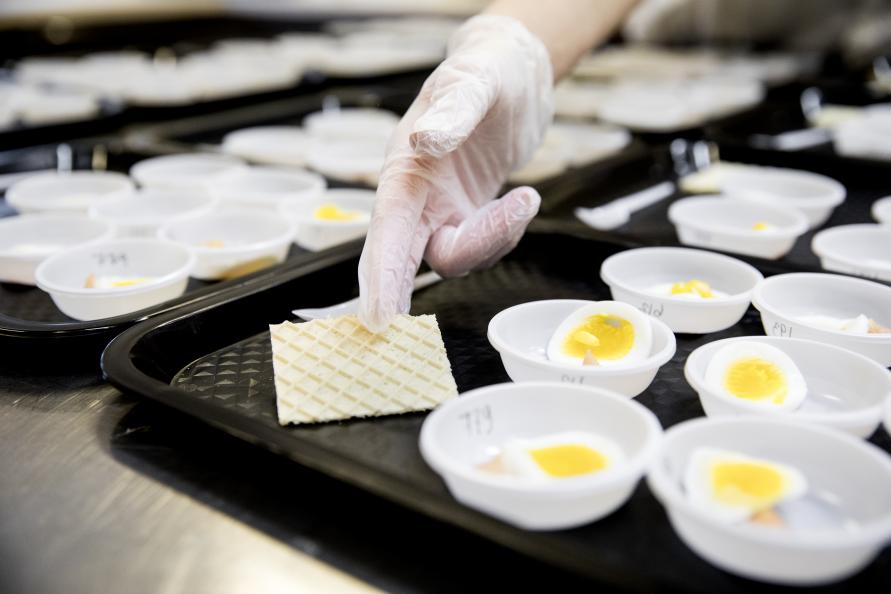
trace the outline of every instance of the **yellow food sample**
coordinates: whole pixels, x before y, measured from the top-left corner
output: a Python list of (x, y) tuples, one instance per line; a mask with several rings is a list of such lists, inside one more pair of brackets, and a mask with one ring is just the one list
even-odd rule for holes
[(596, 472), (604, 469), (608, 464), (608, 459), (601, 453), (585, 445), (579, 444), (566, 444), (529, 450), (530, 456), (547, 475), (554, 477), (569, 477)]
[(770, 224), (765, 222), (757, 222), (753, 224), (752, 229), (756, 231), (764, 231), (770, 228)]
[(571, 330), (563, 344), (563, 351), (566, 355), (583, 359), (589, 354), (598, 360), (614, 360), (623, 358), (629, 353), (634, 345), (635, 337), (634, 327), (628, 320), (614, 315), (604, 314), (597, 314), (587, 318), (584, 323)]
[(207, 240), (201, 243), (201, 247), (216, 248), (221, 248), (225, 247), (225, 243), (223, 240), (215, 239), (210, 239), (212, 240)]
[(712, 488), (715, 498), (718, 502), (736, 506), (743, 506), (756, 510), (762, 510), (771, 508), (782, 499), (786, 492), (784, 476), (778, 469), (767, 463), (754, 462), (722, 462), (715, 465), (712, 469)]
[(345, 210), (332, 203), (327, 203), (321, 205), (314, 210), (313, 214), (313, 218), (317, 220), (328, 221), (352, 221), (357, 219), (361, 216), (361, 212), (355, 211)]
[(726, 389), (735, 397), (750, 400), (770, 400), (777, 404), (782, 404), (785, 400), (788, 393), (788, 388), (786, 379), (782, 369), (778, 365), (766, 360), (753, 357), (740, 359), (732, 363), (727, 369), (724, 380)]
[(687, 294), (691, 293), (696, 294), (702, 298), (713, 298), (714, 294), (709, 284), (703, 281), (695, 279), (685, 282), (678, 282), (673, 284), (671, 288), (671, 294), (675, 295), (680, 294)]

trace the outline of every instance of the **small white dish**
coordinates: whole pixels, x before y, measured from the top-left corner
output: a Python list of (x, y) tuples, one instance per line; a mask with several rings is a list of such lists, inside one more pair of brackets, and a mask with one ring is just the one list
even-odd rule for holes
[[(832, 429), (776, 418), (741, 417), (720, 419), (696, 419), (675, 425), (666, 432), (660, 453), (648, 472), (648, 484), (654, 495), (666, 509), (671, 524), (683, 542), (702, 558), (722, 569), (752, 579), (788, 585), (815, 586), (841, 580), (861, 570), (872, 561), (891, 537), (891, 459), (884, 451), (862, 440)], [(780, 527), (724, 523), (690, 501), (682, 487), (685, 470), (693, 451), (703, 447), (719, 448), (792, 466), (803, 473), (809, 484), (809, 492), (800, 500), (791, 504), (796, 506), (799, 526)]]
[(161, 227), (158, 232), (159, 239), (172, 241), (189, 247), (197, 259), (191, 274), (194, 278), (205, 280), (217, 280), (240, 275), (243, 269), (264, 267), (285, 261), (294, 233), (294, 224), (275, 213), (254, 209), (228, 209), (224, 211), (173, 221)]
[(351, 140), (368, 137), (380, 140), (385, 143), (393, 133), (400, 118), (390, 111), (373, 108), (340, 108), (338, 109), (328, 109), (310, 114), (305, 117), (302, 123), (307, 133), (318, 138), (333, 140)]
[[(825, 343), (802, 339), (756, 336), (746, 336), (724, 339), (709, 343), (694, 350), (687, 359), (684, 370), (687, 381), (698, 394), (705, 413), (710, 417), (746, 415), (780, 416), (794, 420), (821, 425), (843, 431), (862, 438), (872, 435), (881, 421), (885, 403), (891, 394), (891, 372), (871, 359), (852, 351)], [(798, 410), (789, 411), (770, 408), (727, 395), (706, 382), (706, 370), (712, 358), (724, 346), (739, 341), (763, 343), (781, 350), (790, 357), (805, 378), (808, 394)]]
[(535, 152), (527, 163), (509, 174), (508, 181), (513, 184), (534, 184), (558, 176), (568, 169), (570, 162), (568, 155), (568, 145), (554, 141), (543, 143)]
[(10, 186), (5, 196), (9, 205), (22, 213), (55, 211), (60, 212), (85, 212), (94, 204), (131, 195), (134, 190), (133, 182), (125, 174), (105, 171), (72, 171), (68, 172), (45, 172), (26, 177)]
[(29, 285), (35, 285), (35, 270), (42, 261), (56, 253), (85, 244), (91, 244), (110, 239), (114, 233), (114, 227), (107, 222), (97, 221), (80, 214), (37, 213), (0, 218), (0, 282), (8, 282)]
[(619, 127), (579, 122), (559, 121), (552, 124), (551, 129), (563, 136), (567, 141), (565, 149), (566, 150), (570, 166), (579, 167), (604, 159), (621, 151), (631, 142), (631, 134), (626, 130)]
[(143, 188), (128, 197), (103, 202), (90, 208), (89, 213), (90, 217), (101, 220), (114, 225), (117, 237), (130, 237), (155, 238), (158, 229), (168, 222), (182, 218), (210, 213), (215, 207), (218, 200), (202, 193), (151, 188)]
[(846, 196), (846, 189), (841, 183), (829, 177), (807, 171), (769, 167), (747, 167), (728, 171), (720, 178), (721, 192), (728, 196), (778, 206), (790, 207), (799, 211), (807, 217), (810, 228), (818, 227), (828, 219), (834, 209), (844, 201)]
[(813, 238), (811, 245), (812, 250), (821, 260), (821, 265), (826, 271), (840, 272), (885, 281), (891, 281), (891, 226), (868, 224), (854, 224), (834, 227), (820, 231)]
[(841, 347), (864, 355), (887, 367), (891, 367), (891, 334), (859, 334), (822, 328), (801, 318), (806, 316), (821, 315), (845, 319), (854, 318), (863, 313), (885, 326), (891, 326), (891, 287), (870, 281), (836, 274), (808, 273), (788, 273), (767, 278), (756, 286), (752, 295), (752, 304), (760, 313), (766, 335), (814, 340)]
[(215, 179), (208, 184), (208, 190), (212, 196), (219, 198), (222, 206), (257, 208), (275, 210), (282, 204), (305, 204), (322, 196), (327, 186), (325, 179), (319, 174), (301, 169), (266, 166), (252, 166)]
[(340, 139), (325, 140), (320, 138), (314, 141), (307, 159), (307, 166), (328, 178), (344, 182), (361, 184), (372, 187), (377, 187), (380, 172), (384, 165), (386, 152), (386, 142), (380, 138), (363, 137), (352, 140)]
[[(659, 422), (648, 409), (622, 396), (600, 389), (549, 382), (532, 382), (520, 384), (500, 384), (472, 390), (442, 405), (428, 416), (421, 430), (420, 447), (424, 459), (444, 480), (453, 496), (464, 504), (524, 529), (533, 530), (550, 530), (570, 528), (595, 521), (611, 513), (627, 501), (649, 463), (657, 453), (662, 432)], [(519, 477), (490, 474), (476, 467), (491, 458), (493, 450), (513, 438), (528, 438), (567, 431), (590, 432), (612, 440), (622, 449), (626, 459), (617, 468), (598, 474), (539, 482), (526, 481)]]
[[(190, 271), (196, 259), (187, 248), (173, 243), (150, 239), (119, 239), (78, 247), (55, 254), (40, 264), (35, 272), (36, 284), (49, 294), (58, 308), (73, 319), (86, 321), (111, 317), (137, 311), (178, 297), (185, 291)], [(132, 286), (109, 288), (86, 288), (86, 281), (90, 276), (145, 277), (148, 281)]]
[(218, 154), (184, 154), (168, 155), (146, 159), (135, 164), (130, 170), (130, 174), (140, 186), (180, 190), (207, 191), (208, 186), (216, 180), (243, 169), (247, 166), (242, 161), (234, 156)]
[(225, 135), (221, 147), (223, 152), (242, 158), (250, 162), (267, 165), (302, 166), (306, 164), (306, 157), (310, 144), (309, 136), (298, 126), (259, 126), (236, 130)]
[[(365, 236), (369, 227), (375, 199), (374, 190), (354, 189), (330, 189), (322, 197), (306, 202), (290, 202), (282, 204), (279, 212), (295, 224), (294, 242), (299, 246), (312, 251), (318, 251)], [(342, 210), (358, 213), (356, 220), (343, 221), (319, 220), (314, 217), (315, 210), (324, 205), (333, 205)]]
[[(684, 244), (769, 259), (776, 259), (785, 255), (793, 246), (798, 238), (808, 230), (807, 218), (797, 210), (759, 202), (715, 196), (697, 196), (684, 198), (673, 203), (668, 209), (668, 218), (675, 226), (680, 242)], [(771, 228), (759, 231), (754, 227), (760, 223), (767, 223)]]
[(843, 122), (834, 129), (834, 148), (840, 155), (859, 158), (886, 160), (891, 160), (891, 143), (889, 139), (891, 135), (891, 108), (880, 106), (873, 106), (865, 110), (860, 117), (853, 117)]
[(666, 324), (650, 316), (646, 316), (651, 325), (653, 342), (649, 356), (639, 363), (616, 367), (582, 367), (551, 361), (547, 357), (547, 346), (558, 326), (573, 312), (593, 302), (582, 300), (544, 300), (520, 304), (501, 311), (489, 322), (487, 336), (490, 343), (500, 354), (502, 362), (508, 375), (514, 382), (549, 381), (583, 384), (616, 392), (632, 398), (643, 392), (652, 382), (661, 366), (670, 361), (676, 350), (675, 336)]
[(891, 225), (891, 196), (887, 196), (874, 202), (871, 209), (871, 213), (874, 219), (881, 224), (887, 225)]
[[(745, 313), (750, 303), (752, 290), (763, 277), (757, 269), (734, 258), (702, 250), (667, 247), (629, 249), (609, 257), (602, 263), (600, 277), (610, 288), (613, 299), (631, 304), (665, 323), (675, 332), (703, 334), (723, 330), (737, 323)], [(677, 295), (661, 295), (651, 292), (650, 288), (659, 285), (688, 281), (693, 279), (703, 281), (726, 295), (694, 300)]]

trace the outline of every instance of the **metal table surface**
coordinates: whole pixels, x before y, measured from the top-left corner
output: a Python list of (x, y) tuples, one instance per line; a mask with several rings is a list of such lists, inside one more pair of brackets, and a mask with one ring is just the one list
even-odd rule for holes
[(406, 510), (242, 442), (163, 407), (121, 393), (101, 381), (98, 371), (86, 373), (63, 370), (65, 363), (52, 359), (27, 365), (0, 362), (0, 593), (126, 593), (365, 592), (377, 589), (395, 592), (433, 592), (540, 587), (564, 591), (589, 590), (593, 586), (449, 526)]

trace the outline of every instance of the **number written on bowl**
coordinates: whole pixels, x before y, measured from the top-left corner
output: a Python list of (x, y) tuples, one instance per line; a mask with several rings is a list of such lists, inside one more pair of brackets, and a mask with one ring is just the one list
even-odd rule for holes
[(639, 309), (645, 313), (652, 316), (657, 318), (661, 318), (664, 312), (664, 304), (655, 304), (647, 302), (643, 302), (640, 306)]
[(92, 254), (93, 259), (95, 260), (98, 266), (126, 266), (128, 262), (128, 257), (126, 253), (120, 252), (98, 252)]
[(494, 419), (490, 405), (472, 409), (459, 415), (458, 418), (463, 424), (468, 435), (476, 437), (481, 436), (490, 435), (494, 429)]
[(771, 332), (772, 336), (787, 337), (792, 337), (793, 327), (784, 323), (780, 322), (775, 322), (772, 327)]

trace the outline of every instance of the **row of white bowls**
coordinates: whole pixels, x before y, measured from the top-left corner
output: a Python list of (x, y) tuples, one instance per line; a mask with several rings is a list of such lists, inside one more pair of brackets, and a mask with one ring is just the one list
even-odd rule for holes
[[(699, 555), (722, 569), (750, 578), (791, 585), (817, 585), (843, 579), (866, 567), (891, 539), (891, 458), (881, 449), (842, 432), (785, 419), (747, 417), (691, 420), (678, 424), (664, 433), (656, 417), (646, 407), (621, 395), (599, 388), (548, 382), (529, 382), (490, 386), (470, 391), (438, 408), (426, 418), (420, 437), (420, 450), (427, 463), (442, 476), (451, 493), (462, 503), (528, 530), (549, 530), (569, 528), (593, 522), (615, 511), (627, 501), (644, 475), (653, 494), (666, 509), (670, 522), (682, 540)], [(844, 526), (814, 530), (780, 530), (745, 524), (727, 524), (719, 521), (689, 501), (683, 490), (683, 476), (692, 452), (701, 447), (721, 448), (794, 466), (807, 476), (812, 494), (827, 500), (833, 497), (846, 521)], [(627, 456), (622, 466), (609, 473), (542, 482), (525, 481), (516, 477), (490, 474), (476, 468), (510, 438), (528, 438), (570, 431), (593, 432), (615, 441)], [(485, 420), (478, 424), (466, 422), (468, 418)]]

